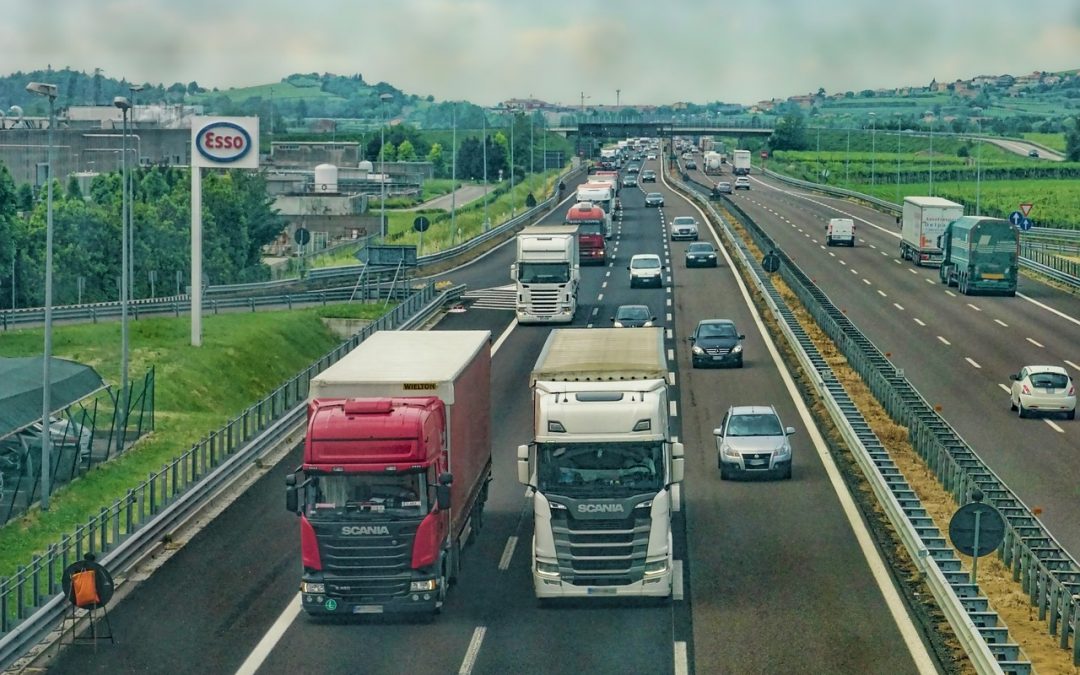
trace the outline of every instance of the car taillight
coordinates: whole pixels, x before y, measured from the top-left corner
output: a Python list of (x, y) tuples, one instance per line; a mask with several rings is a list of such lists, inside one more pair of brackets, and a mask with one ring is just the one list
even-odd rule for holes
[(1031, 392), (1030, 388), (1027, 384), (1023, 384), (1025, 385), (1022, 385), (1022, 393), (1025, 394), (1031, 394)]
[(1070, 385), (1068, 391), (1068, 396), (1072, 396), (1075, 395), (1075, 389), (1074, 385)]

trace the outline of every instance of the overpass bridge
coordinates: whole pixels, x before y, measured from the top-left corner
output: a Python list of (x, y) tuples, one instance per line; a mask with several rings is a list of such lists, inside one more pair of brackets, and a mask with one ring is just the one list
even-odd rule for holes
[(621, 120), (612, 121), (585, 121), (548, 128), (549, 130), (570, 137), (576, 137), (583, 140), (588, 139), (689, 136), (714, 135), (732, 137), (769, 137), (773, 132), (773, 128), (749, 125), (725, 124), (678, 123), (668, 120), (639, 120), (635, 121)]

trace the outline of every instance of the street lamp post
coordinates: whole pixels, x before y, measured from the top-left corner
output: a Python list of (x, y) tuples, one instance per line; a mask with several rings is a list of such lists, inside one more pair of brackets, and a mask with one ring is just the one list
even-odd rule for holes
[(451, 243), (454, 244), (456, 240), (456, 193), (457, 189), (456, 178), (456, 156), (457, 152), (456, 131), (456, 103), (452, 110), (452, 182), (451, 186), (452, 190), (451, 197)]
[[(128, 290), (130, 300), (134, 297), (134, 250), (133, 246), (134, 236), (134, 192), (135, 172), (133, 168), (128, 174), (127, 184), (128, 196), (128, 275), (129, 283)], [(130, 126), (130, 134), (134, 135), (135, 127), (136, 95), (144, 89), (144, 85), (129, 85), (129, 91), (131, 95)], [(141, 153), (141, 140), (138, 145), (134, 165), (135, 169), (139, 166)]]
[[(980, 207), (981, 187), (981, 137), (982, 133), (981, 128), (981, 117), (976, 116), (975, 121), (978, 127), (978, 135), (976, 138), (977, 149), (976, 147), (976, 198), (975, 215), (980, 215), (981, 211)], [(981, 115), (982, 108), (975, 108), (977, 115)]]
[(40, 465), (41, 473), (41, 509), (46, 512), (49, 508), (51, 463), (51, 442), (50, 433), (51, 401), (51, 376), (50, 367), (52, 355), (52, 282), (53, 260), (53, 177), (52, 173), (53, 145), (53, 129), (55, 122), (55, 102), (58, 92), (57, 85), (34, 82), (27, 84), (26, 90), (31, 93), (47, 97), (49, 101), (49, 124), (47, 134), (47, 217), (45, 279), (45, 314), (42, 401), (42, 429)]
[(131, 105), (126, 97), (114, 97), (113, 105), (121, 110), (123, 119), (122, 165), (122, 232), (121, 236), (122, 258), (121, 290), (121, 365), (120, 396), (118, 402), (118, 414), (117, 426), (120, 432), (119, 448), (123, 449), (126, 438), (126, 429), (128, 405), (129, 365), (129, 346), (128, 319), (130, 294), (129, 289), (129, 214), (131, 207), (128, 191), (129, 172), (127, 155), (128, 117)]
[(929, 154), (929, 195), (933, 197), (933, 149), (934, 115), (932, 111), (926, 111), (925, 115), (930, 117), (930, 132), (929, 139), (930, 137)]
[(869, 113), (872, 123), (872, 156), (871, 160), (872, 166), (872, 186), (876, 185), (876, 116), (874, 112)]
[(384, 93), (380, 95), (380, 100), (383, 113), (383, 123), (380, 134), (380, 181), (381, 189), (380, 193), (381, 197), (380, 202), (380, 240), (384, 242), (388, 233), (385, 210), (386, 194), (385, 151), (385, 128), (387, 124), (386, 103), (393, 98), (390, 94)]
[(845, 188), (850, 186), (849, 180), (850, 154), (851, 127), (849, 123), (847, 131), (847, 143), (845, 159)]
[(510, 163), (509, 167), (510, 173), (510, 187), (511, 209), (511, 217), (514, 218), (516, 211), (516, 205), (513, 192), (514, 186), (514, 130), (516, 119), (516, 109), (511, 109), (510, 124), (511, 135), (510, 138)]
[(483, 123), (482, 140), (483, 179), (484, 185), (484, 200), (483, 204), (484, 212), (484, 218), (483, 231), (488, 231), (490, 224), (488, 212), (488, 202), (489, 196), (488, 173), (487, 144), (486, 115), (486, 111), (482, 111), (482, 117)]
[(897, 181), (896, 182), (896, 203), (900, 205), (900, 165), (901, 143), (902, 134), (901, 129), (902, 117), (900, 113), (897, 113), (897, 147), (896, 170)]

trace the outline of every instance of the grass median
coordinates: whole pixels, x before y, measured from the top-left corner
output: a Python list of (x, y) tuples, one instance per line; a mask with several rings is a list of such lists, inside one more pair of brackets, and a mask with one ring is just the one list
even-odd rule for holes
[[(294, 310), (205, 316), (203, 347), (190, 346), (190, 323), (186, 319), (160, 318), (141, 319), (130, 323), (130, 372), (133, 379), (142, 376), (152, 365), (155, 369), (156, 428), (121, 457), (94, 468), (83, 477), (56, 490), (47, 513), (34, 509), (0, 528), (0, 579), (12, 575), (19, 567), (124, 494), (155, 471), (302, 370), (342, 341), (325, 324), (323, 318), (375, 319), (388, 309), (381, 303), (332, 305)], [(120, 323), (57, 325), (53, 333), (53, 355), (93, 366), (107, 382), (114, 384), (119, 380)], [(43, 338), (42, 329), (31, 329), (0, 334), (0, 357), (40, 355)]]

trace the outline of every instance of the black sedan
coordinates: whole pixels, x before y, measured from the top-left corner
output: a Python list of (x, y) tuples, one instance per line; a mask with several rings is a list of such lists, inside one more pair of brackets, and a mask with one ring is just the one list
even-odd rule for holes
[(611, 320), (615, 328), (653, 327), (656, 323), (656, 318), (647, 305), (620, 305)]
[(662, 194), (658, 192), (649, 192), (645, 198), (645, 207), (657, 207), (664, 206), (664, 198)]
[(745, 336), (739, 333), (733, 321), (725, 319), (712, 319), (699, 322), (692, 336), (687, 339), (692, 344), (692, 364), (693, 368), (713, 366), (732, 366), (740, 368), (743, 366), (743, 348), (741, 342)]
[(685, 261), (686, 267), (717, 267), (718, 263), (718, 258), (717, 251), (711, 242), (697, 242), (689, 245), (686, 250), (685, 255)]

